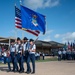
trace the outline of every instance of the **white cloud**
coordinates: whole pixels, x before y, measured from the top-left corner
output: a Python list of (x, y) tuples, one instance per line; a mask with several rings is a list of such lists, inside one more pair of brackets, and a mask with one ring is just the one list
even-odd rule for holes
[[(74, 42), (75, 38), (75, 32), (70, 32), (63, 34), (58, 34), (60, 35), (56, 34), (55, 37), (56, 38), (57, 36), (60, 40), (61, 38), (62, 43), (63, 43), (70, 41), (68, 42)], [(59, 36), (60, 36), (60, 37), (59, 38)]]
[(45, 38), (44, 41), (51, 41), (50, 36), (49, 36)]
[(57, 34), (53, 37), (58, 38), (60, 37), (60, 34)]
[(53, 32), (55, 30), (48, 30), (47, 29), (46, 34), (49, 34)]
[(24, 5), (32, 9), (44, 8), (49, 7), (53, 7), (59, 5), (59, 1), (61, 0), (23, 0), (23, 5)]
[(53, 7), (58, 5), (59, 4), (59, 0), (48, 0), (44, 3), (44, 7)]

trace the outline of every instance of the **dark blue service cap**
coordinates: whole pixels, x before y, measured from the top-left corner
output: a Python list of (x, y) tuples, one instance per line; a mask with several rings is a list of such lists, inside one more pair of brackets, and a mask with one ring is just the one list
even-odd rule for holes
[(20, 40), (21, 40), (18, 36), (17, 41)]
[(26, 37), (24, 37), (23, 40), (28, 40), (28, 38)]
[(30, 38), (29, 42), (33, 41), (32, 42), (35, 40), (31, 39)]

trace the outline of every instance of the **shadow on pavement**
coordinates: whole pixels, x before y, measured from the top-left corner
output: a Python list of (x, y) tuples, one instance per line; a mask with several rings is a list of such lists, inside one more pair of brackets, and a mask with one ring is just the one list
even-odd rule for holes
[(8, 72), (9, 71), (8, 68), (9, 67), (3, 66), (1, 68), (0, 66), (0, 71), (4, 71)]
[(3, 71), (8, 71), (8, 67), (2, 66), (4, 67), (0, 67), (0, 70)]

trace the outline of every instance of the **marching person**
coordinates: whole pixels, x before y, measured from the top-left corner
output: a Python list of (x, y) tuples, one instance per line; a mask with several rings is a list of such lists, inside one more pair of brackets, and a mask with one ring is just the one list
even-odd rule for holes
[(20, 67), (19, 71), (20, 73), (24, 72), (24, 68), (23, 61), (24, 63), (23, 56), (23, 51), (24, 53), (22, 43), (20, 38), (18, 36), (17, 41), (16, 47), (17, 51), (17, 57), (19, 65), (19, 69)]
[(25, 37), (23, 39), (23, 47), (24, 55), (24, 59), (26, 63), (27, 67), (27, 69), (25, 73), (27, 73), (28, 69), (27, 59), (28, 59), (29, 54), (28, 50), (29, 48), (29, 44), (28, 39), (29, 38)]
[(29, 41), (30, 44), (29, 49), (29, 54), (27, 62), (28, 66), (28, 73), (27, 71), (28, 75), (31, 71), (30, 62), (30, 59), (32, 63), (32, 67), (33, 69), (31, 74), (34, 74), (35, 72), (35, 58), (36, 46), (34, 43), (34, 41), (35, 40), (31, 39)]
[(16, 54), (16, 48), (14, 42), (15, 41), (11, 41), (10, 49), (10, 53), (11, 59), (13, 66), (13, 70), (11, 70), (15, 72), (15, 70), (18, 71), (17, 61)]

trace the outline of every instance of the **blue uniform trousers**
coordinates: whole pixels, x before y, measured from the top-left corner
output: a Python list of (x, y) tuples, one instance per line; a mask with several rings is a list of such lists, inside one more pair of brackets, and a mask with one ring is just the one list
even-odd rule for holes
[(26, 73), (28, 71), (28, 67), (27, 62), (29, 54), (28, 50), (27, 52), (26, 50), (25, 53), (24, 59), (26, 63), (27, 67)]
[(11, 56), (7, 57), (8, 68), (11, 72), (11, 66), (10, 65), (11, 61), (11, 57), (9, 57)]
[(11, 60), (13, 67), (13, 71), (14, 69), (14, 58), (15, 52), (11, 52), (10, 56), (11, 54)]
[(17, 53), (14, 58), (14, 69), (18, 71), (18, 64), (17, 61), (18, 63), (17, 57)]
[(27, 60), (28, 72), (31, 72), (30, 62), (31, 59), (33, 71), (32, 72), (35, 72), (35, 54), (29, 54), (29, 55)]
[(13, 71), (17, 70), (18, 71), (17, 59), (17, 55), (15, 55), (15, 52), (11, 52), (11, 58), (13, 66)]
[(20, 71), (24, 71), (24, 67), (23, 62), (24, 62), (23, 58), (23, 54), (22, 56), (19, 52), (17, 56), (17, 57), (20, 69)]

